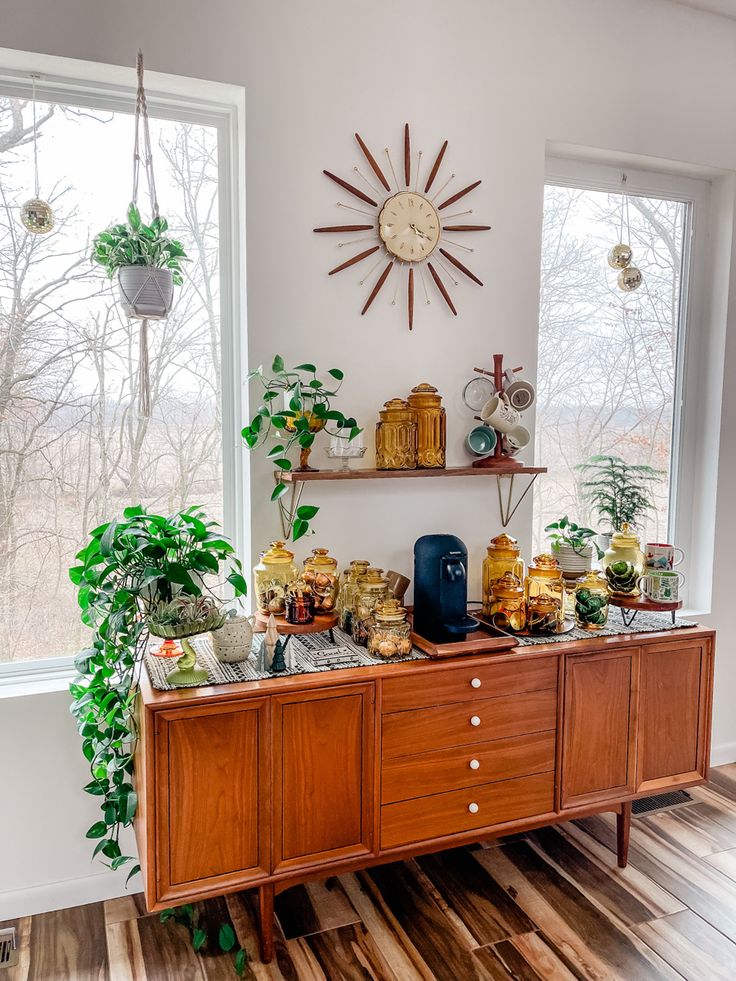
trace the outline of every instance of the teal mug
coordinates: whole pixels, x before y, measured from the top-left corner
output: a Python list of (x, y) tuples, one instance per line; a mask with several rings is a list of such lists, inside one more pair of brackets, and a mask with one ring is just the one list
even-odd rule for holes
[(467, 435), (465, 441), (467, 449), (474, 455), (480, 458), (490, 456), (494, 451), (496, 446), (497, 438), (495, 430), (488, 426), (484, 425), (478, 425), (471, 430)]
[(653, 601), (665, 603), (670, 602), (679, 602), (679, 587), (685, 582), (685, 576), (679, 572), (670, 570), (650, 569), (638, 581), (639, 588), (643, 590), (646, 597)]

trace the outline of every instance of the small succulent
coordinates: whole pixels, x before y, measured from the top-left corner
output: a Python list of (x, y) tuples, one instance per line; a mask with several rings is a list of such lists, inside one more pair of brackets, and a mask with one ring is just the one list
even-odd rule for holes
[(224, 616), (218, 605), (211, 597), (205, 596), (192, 597), (188, 596), (180, 596), (168, 602), (159, 602), (147, 618), (151, 626), (176, 626), (190, 624), (205, 623), (211, 618)]

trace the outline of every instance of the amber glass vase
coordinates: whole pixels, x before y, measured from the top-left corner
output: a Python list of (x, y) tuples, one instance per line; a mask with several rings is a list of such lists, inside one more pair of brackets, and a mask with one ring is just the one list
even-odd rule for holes
[(441, 403), (441, 397), (433, 386), (427, 383), (423, 383), (413, 388), (408, 398), (408, 404), (415, 414), (417, 426), (417, 467), (429, 469), (445, 468), (446, 462), (446, 412)]
[(397, 398), (386, 402), (383, 410), (379, 413), (380, 419), (376, 427), (376, 469), (381, 470), (417, 469), (417, 425), (415, 412), (406, 401)]

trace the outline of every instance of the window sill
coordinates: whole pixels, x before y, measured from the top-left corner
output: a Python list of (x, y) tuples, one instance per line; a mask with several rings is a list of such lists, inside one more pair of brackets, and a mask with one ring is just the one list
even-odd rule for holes
[(0, 699), (15, 697), (22, 697), (66, 691), (74, 676), (74, 667), (72, 658), (65, 657), (56, 659), (47, 659), (42, 661), (0, 665)]

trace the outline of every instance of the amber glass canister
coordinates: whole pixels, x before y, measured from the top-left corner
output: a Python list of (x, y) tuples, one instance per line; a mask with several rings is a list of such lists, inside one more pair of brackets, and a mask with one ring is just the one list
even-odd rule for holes
[(369, 560), (352, 560), (348, 568), (342, 574), (339, 589), (337, 607), (340, 629), (350, 634), (355, 604), (356, 594), (359, 577), (365, 574), (370, 565)]
[(379, 414), (380, 420), (376, 426), (376, 469), (381, 470), (411, 470), (417, 468), (417, 425), (415, 412), (404, 399), (395, 398), (385, 403)]
[(312, 555), (304, 560), (304, 567), (303, 578), (310, 587), (314, 597), (315, 603), (314, 610), (316, 614), (325, 613), (333, 613), (335, 609), (339, 582), (337, 560), (328, 554), (328, 550), (324, 548), (316, 548), (312, 550)]
[(523, 583), (524, 577), (524, 565), (516, 539), (505, 534), (501, 534), (492, 539), (487, 547), (487, 555), (483, 562), (482, 579), (482, 607), (485, 614), (490, 616), (492, 601), (492, 590), (493, 584), (509, 571)]
[(408, 398), (408, 404), (415, 412), (417, 427), (417, 467), (429, 469), (444, 468), (446, 464), (446, 412), (441, 403), (442, 399), (436, 388), (427, 383), (422, 383), (413, 388)]
[(297, 577), (297, 572), (293, 553), (286, 548), (284, 541), (274, 541), (266, 551), (261, 554), (260, 561), (253, 569), (257, 605), (259, 613), (281, 615), (285, 610), (286, 586)]
[(516, 632), (524, 630), (526, 621), (525, 610), (524, 589), (520, 580), (509, 571), (494, 583), (493, 598), (490, 611), (490, 617), (493, 624), (502, 630)]
[(358, 579), (353, 617), (351, 626), (352, 636), (356, 642), (363, 645), (367, 644), (370, 620), (374, 609), (378, 604), (389, 598), (389, 589), (388, 580), (384, 577), (382, 569), (371, 567)]
[(525, 580), (525, 594), (527, 606), (537, 597), (544, 595), (550, 597), (555, 603), (557, 607), (557, 619), (561, 628), (564, 624), (564, 582), (562, 572), (556, 559), (549, 552), (534, 557)]
[(387, 659), (398, 656), (404, 656), (410, 653), (412, 648), (411, 637), (411, 629), (407, 616), (407, 611), (397, 599), (389, 598), (377, 603), (368, 622), (368, 635), (367, 644), (369, 653), (380, 658)]

